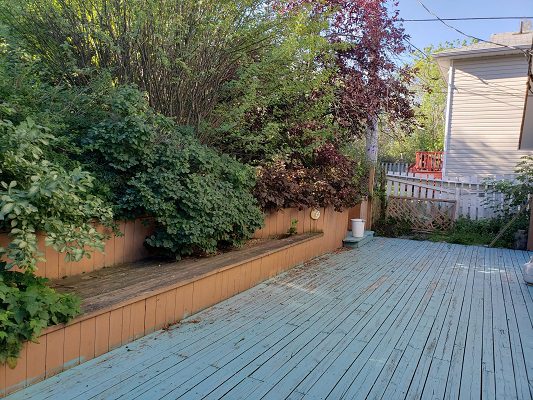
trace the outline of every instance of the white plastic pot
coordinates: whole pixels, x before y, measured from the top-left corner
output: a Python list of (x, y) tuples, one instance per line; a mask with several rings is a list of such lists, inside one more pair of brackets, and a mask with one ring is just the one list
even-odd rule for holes
[(361, 219), (351, 219), (352, 229), (352, 236), (357, 238), (361, 238), (364, 237), (365, 225), (365, 220)]
[(532, 257), (529, 262), (523, 265), (523, 272), (524, 280), (529, 284), (533, 284), (533, 257)]

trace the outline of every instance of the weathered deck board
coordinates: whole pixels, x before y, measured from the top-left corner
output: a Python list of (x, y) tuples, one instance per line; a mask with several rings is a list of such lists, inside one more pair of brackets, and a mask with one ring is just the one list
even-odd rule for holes
[(521, 266), (531, 254), (526, 252), (394, 239), (378, 238), (360, 249), (331, 255), (289, 272), (200, 313), (176, 327), (155, 333), (13, 395), (11, 399), (203, 399), (316, 399), (363, 399), (474, 398), (479, 399), (530, 398), (533, 381), (533, 291), (523, 283)]

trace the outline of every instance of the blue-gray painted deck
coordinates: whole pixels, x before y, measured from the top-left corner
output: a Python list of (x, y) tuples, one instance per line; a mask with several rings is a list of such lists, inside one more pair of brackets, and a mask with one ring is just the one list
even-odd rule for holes
[(530, 399), (532, 395), (533, 371), (533, 288), (523, 284), (520, 267), (528, 256), (526, 252), (394, 239), (378, 238), (360, 249), (338, 253), (289, 272), (199, 314), (174, 329), (158, 332), (13, 395), (12, 399), (201, 399), (261, 399), (364, 399), (416, 399), (421, 398)]

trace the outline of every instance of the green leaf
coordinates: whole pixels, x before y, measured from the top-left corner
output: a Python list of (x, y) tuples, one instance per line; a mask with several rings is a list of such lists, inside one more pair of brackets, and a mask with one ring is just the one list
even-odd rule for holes
[(5, 203), (0, 210), (0, 214), (6, 215), (7, 214), (8, 214), (14, 209), (15, 205), (14, 203)]

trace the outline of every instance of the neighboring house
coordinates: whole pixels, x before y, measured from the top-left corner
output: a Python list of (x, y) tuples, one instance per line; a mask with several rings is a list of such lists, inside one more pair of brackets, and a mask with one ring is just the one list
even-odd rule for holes
[(533, 93), (528, 91), (531, 56), (526, 56), (533, 48), (533, 33), (530, 22), (523, 22), (519, 33), (502, 33), (492, 35), (490, 41), (501, 45), (482, 42), (433, 54), (448, 83), (448, 100), (446, 118), (445, 147), (443, 173), (445, 177), (512, 174), (517, 163), (523, 155), (533, 155)]

